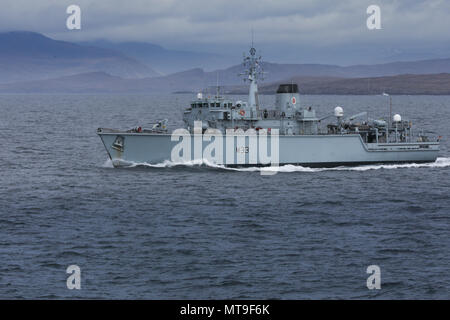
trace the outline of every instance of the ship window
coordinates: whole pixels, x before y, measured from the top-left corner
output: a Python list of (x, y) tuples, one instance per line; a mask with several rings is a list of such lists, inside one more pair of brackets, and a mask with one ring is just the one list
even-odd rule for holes
[(220, 103), (216, 103), (216, 107), (219, 108), (220, 108)]
[(202, 107), (202, 103), (198, 103), (197, 105), (198, 107)]
[(195, 108), (195, 104), (193, 104), (195, 103), (191, 104), (191, 108)]
[(212, 103), (211, 102), (210, 107), (214, 107), (214, 103)]
[(203, 106), (204, 107), (208, 107), (208, 103), (204, 103)]
[(232, 103), (228, 103), (228, 107), (232, 108), (230, 107), (232, 107)]

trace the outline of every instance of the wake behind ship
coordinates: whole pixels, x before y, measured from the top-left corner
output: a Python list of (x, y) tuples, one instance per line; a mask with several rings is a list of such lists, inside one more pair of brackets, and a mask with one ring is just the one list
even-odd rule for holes
[[(97, 131), (114, 166), (124, 166), (134, 163), (158, 164), (169, 161), (174, 163), (205, 162), (228, 166), (273, 166), (291, 164), (312, 167), (328, 167), (346, 165), (359, 165), (379, 163), (408, 163), (435, 162), (439, 152), (439, 138), (428, 136), (397, 114), (387, 120), (379, 119), (368, 119), (366, 111), (349, 117), (344, 117), (344, 109), (339, 106), (335, 107), (333, 115), (318, 118), (314, 109), (301, 107), (298, 85), (293, 83), (280, 85), (277, 89), (275, 106), (271, 108), (260, 106), (258, 99), (258, 81), (262, 75), (261, 58), (256, 55), (256, 50), (252, 47), (248, 55), (244, 59), (244, 80), (249, 82), (248, 101), (233, 101), (222, 96), (218, 93), (212, 97), (205, 97), (200, 92), (183, 113), (184, 127), (169, 133), (167, 127), (167, 120), (158, 121), (151, 129), (136, 128), (129, 130), (120, 130), (101, 128)], [(323, 121), (333, 116), (335, 120), (324, 126)]]

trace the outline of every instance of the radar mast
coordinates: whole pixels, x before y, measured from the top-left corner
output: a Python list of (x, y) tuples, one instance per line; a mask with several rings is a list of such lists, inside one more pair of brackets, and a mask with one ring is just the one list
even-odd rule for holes
[(257, 86), (258, 80), (263, 80), (263, 75), (264, 73), (261, 64), (261, 56), (257, 56), (257, 52), (253, 45), (253, 40), (252, 42), (252, 46), (249, 51), (249, 55), (244, 55), (243, 65), (244, 67), (244, 72), (239, 75), (245, 76), (243, 77), (244, 82), (248, 80), (250, 83), (249, 91), (248, 104), (250, 107), (254, 107), (259, 110), (258, 93), (258, 88)]

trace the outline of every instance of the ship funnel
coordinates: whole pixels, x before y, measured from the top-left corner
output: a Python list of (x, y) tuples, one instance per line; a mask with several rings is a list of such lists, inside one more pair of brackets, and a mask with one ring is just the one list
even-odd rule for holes
[(290, 117), (294, 115), (296, 111), (300, 108), (299, 94), (298, 85), (294, 83), (289, 84), (280, 84), (277, 90), (276, 95), (276, 106), (280, 113), (286, 117)]
[(300, 92), (298, 90), (298, 85), (293, 83), (294, 84), (280, 84), (277, 91), (277, 94), (288, 93), (292, 94)]

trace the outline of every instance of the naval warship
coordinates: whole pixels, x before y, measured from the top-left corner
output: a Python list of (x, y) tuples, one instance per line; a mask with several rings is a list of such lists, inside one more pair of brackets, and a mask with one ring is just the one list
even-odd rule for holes
[(253, 45), (248, 54), (244, 56), (244, 80), (249, 82), (248, 101), (234, 101), (218, 94), (209, 97), (200, 93), (183, 112), (184, 127), (169, 132), (167, 119), (157, 121), (151, 128), (139, 127), (127, 130), (100, 128), (97, 131), (112, 162), (115, 167), (139, 163), (145, 164), (178, 163), (212, 163), (225, 166), (276, 166), (290, 164), (312, 167), (325, 167), (361, 165), (379, 163), (418, 163), (435, 161), (439, 151), (439, 138), (431, 137), (425, 134), (423, 130), (416, 130), (410, 121), (404, 120), (398, 113), (386, 120), (368, 118), (365, 112), (345, 118), (343, 108), (337, 105), (329, 115), (319, 118), (312, 107), (301, 107), (298, 85), (294, 83), (280, 84), (276, 93), (275, 107), (261, 107), (258, 98), (258, 84), (264, 73), (261, 66), (261, 59)]

